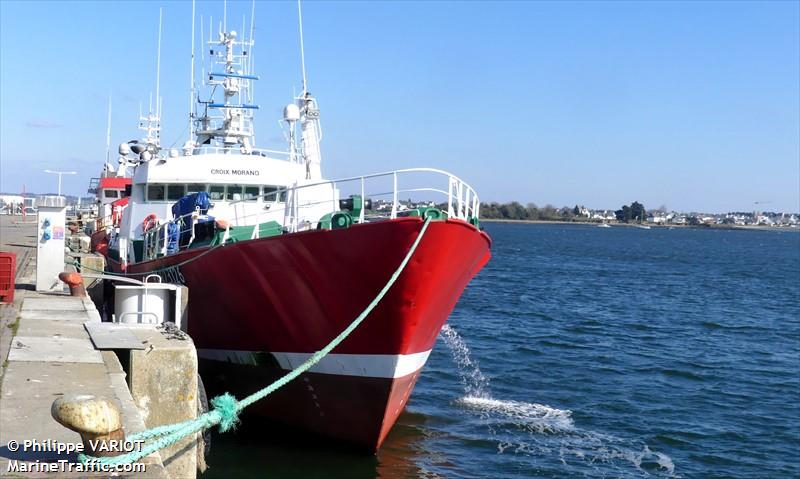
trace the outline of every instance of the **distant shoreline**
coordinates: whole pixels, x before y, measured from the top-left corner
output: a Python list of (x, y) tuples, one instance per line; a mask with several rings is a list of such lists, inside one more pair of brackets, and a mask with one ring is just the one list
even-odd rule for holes
[[(777, 231), (800, 232), (800, 228), (747, 225), (698, 225), (694, 226), (690, 225), (662, 225), (645, 223), (645, 225), (655, 229), (685, 228), (700, 229), (734, 230), (753, 231)], [(484, 223), (506, 223), (529, 224), (551, 224), (568, 225), (591, 226), (598, 226), (601, 222), (589, 221), (540, 220), (523, 220), (501, 219), (487, 219), (481, 218), (480, 221)], [(606, 223), (611, 227), (621, 227), (634, 228), (640, 225), (637, 223)]]

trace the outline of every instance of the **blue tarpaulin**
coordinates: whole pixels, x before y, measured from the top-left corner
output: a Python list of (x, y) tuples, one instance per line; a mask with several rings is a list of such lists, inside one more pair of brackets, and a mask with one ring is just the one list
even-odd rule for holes
[(189, 214), (195, 211), (196, 208), (200, 207), (200, 214), (206, 214), (211, 205), (209, 197), (206, 192), (200, 192), (187, 195), (178, 200), (172, 207), (172, 213), (175, 218)]
[[(179, 223), (181, 228), (176, 227), (176, 242), (178, 235), (180, 238), (180, 246), (186, 246), (189, 242), (194, 226), (192, 217), (188, 216), (198, 208), (201, 215), (206, 215), (211, 205), (209, 195), (205, 192), (199, 192), (186, 195), (172, 205), (172, 212), (175, 219), (183, 217)], [(211, 221), (213, 226), (214, 218), (210, 216), (198, 218), (198, 224)], [(170, 230), (170, 239), (172, 233)]]

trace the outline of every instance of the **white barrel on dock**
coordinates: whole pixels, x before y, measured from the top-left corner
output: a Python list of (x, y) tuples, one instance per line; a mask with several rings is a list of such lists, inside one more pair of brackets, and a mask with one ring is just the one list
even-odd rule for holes
[[(116, 285), (115, 290), (115, 322), (129, 324), (159, 324), (172, 319), (176, 306), (175, 292), (178, 286), (171, 284), (161, 283), (159, 277), (154, 274), (145, 279), (144, 285)], [(149, 282), (150, 278), (158, 278), (158, 282)]]

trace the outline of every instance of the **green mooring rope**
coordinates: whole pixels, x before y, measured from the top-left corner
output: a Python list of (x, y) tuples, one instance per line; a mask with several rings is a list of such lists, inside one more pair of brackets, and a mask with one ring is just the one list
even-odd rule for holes
[(373, 300), (351, 324), (327, 345), (299, 366), (271, 384), (239, 401), (227, 392), (211, 400), (212, 410), (192, 420), (153, 428), (132, 435), (127, 438), (132, 441), (155, 439), (135, 451), (117, 456), (100, 458), (82, 454), (77, 457), (81, 462), (111, 466), (132, 463), (156, 451), (174, 444), (185, 437), (218, 424), (222, 433), (235, 428), (239, 421), (238, 414), (246, 407), (262, 399), (307, 371), (328, 354), (353, 332), (378, 304), (401, 274), (421, 241), (431, 220), (427, 218), (415, 240), (403, 260), (385, 285)]

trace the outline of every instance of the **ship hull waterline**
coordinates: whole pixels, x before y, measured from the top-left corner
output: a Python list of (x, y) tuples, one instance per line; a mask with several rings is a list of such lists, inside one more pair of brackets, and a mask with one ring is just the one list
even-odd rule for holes
[[(347, 229), (315, 230), (233, 243), (222, 247), (192, 249), (151, 261), (127, 265), (127, 274), (158, 274), (165, 282), (180, 282), (189, 287), (188, 331), (198, 349), (201, 371), (208, 386), (218, 385), (240, 398), (260, 389), (298, 365), (344, 330), (378, 294), (409, 250), (424, 223), (418, 218), (400, 218), (393, 220), (355, 225)], [(489, 261), (491, 240), (484, 232), (461, 220), (433, 221), (401, 276), (362, 324), (318, 365), (252, 408), (267, 418), (370, 451), (378, 449), (408, 401), (414, 385), (442, 327), (469, 281)], [(119, 271), (121, 265), (109, 257), (109, 268)]]

